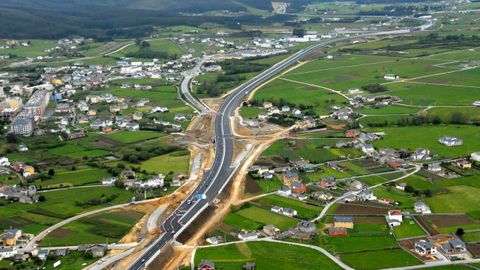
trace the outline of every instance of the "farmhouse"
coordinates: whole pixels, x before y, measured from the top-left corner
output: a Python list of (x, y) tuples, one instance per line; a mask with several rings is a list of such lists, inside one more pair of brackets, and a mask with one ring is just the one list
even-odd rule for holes
[(238, 234), (238, 238), (241, 240), (250, 240), (257, 239), (258, 237), (258, 233), (256, 232), (241, 232)]
[(411, 154), (410, 158), (415, 161), (426, 160), (427, 160), (431, 159), (430, 154), (430, 150), (423, 148), (417, 148), (415, 152)]
[(386, 220), (389, 226), (392, 227), (400, 226), (403, 221), (403, 216), (400, 210), (389, 210), (386, 216)]
[(480, 152), (476, 152), (472, 153), (470, 157), (471, 159), (471, 160), (475, 161), (480, 162)]
[(290, 196), (292, 194), (291, 190), (287, 185), (286, 187), (285, 185), (281, 187), (277, 192), (278, 195), (283, 196)]
[(342, 228), (351, 229), (354, 227), (353, 218), (351, 217), (339, 216), (335, 216), (334, 219), (334, 227)]
[(116, 177), (109, 177), (111, 178), (106, 178), (101, 181), (101, 184), (104, 185), (114, 185), (117, 179)]
[(22, 230), (16, 229), (6, 229), (0, 237), (0, 245), (5, 246), (11, 246), (9, 247), (15, 246), (17, 241), (22, 235)]
[(467, 252), (467, 250), (466, 246), (464, 242), (457, 238), (455, 238), (445, 243), (441, 244), (441, 251), (449, 258), (456, 258), (463, 254)]
[(301, 233), (304, 233), (313, 235), (317, 233), (317, 229), (316, 228), (315, 223), (308, 221), (303, 220), (298, 223), (297, 228)]
[(325, 201), (329, 201), (333, 199), (333, 196), (331, 194), (321, 191), (315, 191), (310, 194), (311, 198), (316, 199), (314, 200)]
[(246, 263), (241, 267), (245, 270), (255, 270), (256, 268), (256, 264), (253, 262), (248, 262)]
[(439, 143), (443, 144), (446, 146), (452, 147), (453, 146), (460, 146), (463, 144), (463, 140), (457, 138), (452, 136), (445, 136), (438, 139)]
[(437, 249), (434, 243), (430, 241), (425, 240), (421, 240), (417, 242), (415, 242), (414, 247), (415, 252), (423, 256), (434, 255), (437, 253)]
[(197, 270), (215, 270), (215, 264), (213, 262), (206, 260), (202, 260), (199, 264), (197, 268)]
[(17, 254), (17, 250), (16, 247), (0, 247), (0, 260), (8, 258), (12, 258), (13, 257)]
[(405, 191), (405, 189), (407, 185), (407, 183), (400, 183), (395, 185), (396, 189), (403, 191)]
[(357, 130), (348, 130), (345, 132), (345, 136), (348, 138), (354, 138), (358, 136), (361, 132)]
[(472, 162), (471, 162), (468, 160), (462, 159), (464, 160), (457, 160), (456, 162), (456, 166), (462, 169), (471, 169), (472, 167)]
[(213, 236), (215, 237), (210, 237), (206, 239), (206, 242), (212, 245), (216, 245), (223, 242), (223, 238), (220, 236)]
[(399, 76), (395, 74), (385, 74), (384, 77), (385, 80), (394, 80), (399, 79)]
[(351, 189), (356, 190), (361, 190), (363, 188), (363, 184), (359, 181), (357, 180), (353, 180), (355, 181), (352, 181), (349, 185)]
[(283, 176), (283, 183), (286, 185), (292, 185), (294, 183), (299, 181), (299, 176), (297, 172), (290, 170), (288, 171), (286, 171)]
[(335, 189), (336, 187), (336, 182), (335, 178), (331, 177), (323, 177), (319, 183), (319, 185), (321, 188), (328, 189)]
[(285, 208), (277, 206), (272, 206), (271, 209), (272, 212), (276, 213), (290, 217), (293, 217), (297, 215), (297, 211), (293, 209), (289, 208)]
[(427, 165), (427, 170), (431, 172), (441, 172), (442, 170), (442, 166), (441, 168), (440, 163), (436, 162), (435, 163), (431, 163)]
[(329, 236), (346, 236), (347, 234), (347, 230), (346, 228), (336, 227), (330, 227), (329, 229), (328, 227), (328, 232)]
[(377, 198), (373, 193), (373, 191), (369, 189), (363, 189), (357, 196), (357, 200), (362, 201), (367, 201), (376, 200)]
[(426, 214), (430, 214), (431, 212), (430, 207), (428, 205), (421, 201), (416, 201), (414, 205), (414, 211), (417, 213)]
[(268, 236), (273, 236), (280, 232), (280, 230), (274, 226), (270, 224), (271, 225), (265, 225), (262, 230), (263, 233)]
[(262, 105), (264, 109), (269, 109), (274, 106), (273, 105), (271, 102), (270, 102), (263, 102), (263, 105)]
[(293, 182), (291, 189), (293, 193), (298, 194), (302, 194), (306, 192), (307, 190), (307, 186), (304, 184), (300, 182), (295, 182), (294, 184)]

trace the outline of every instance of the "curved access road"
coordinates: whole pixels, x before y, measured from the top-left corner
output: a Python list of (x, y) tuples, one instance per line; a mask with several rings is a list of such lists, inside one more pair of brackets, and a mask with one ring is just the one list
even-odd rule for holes
[[(143, 252), (133, 264), (127, 269), (132, 270), (142, 269), (147, 265), (157, 256), (166, 243), (175, 239), (203, 210), (207, 208), (222, 191), (234, 174), (235, 170), (232, 166), (233, 150), (233, 140), (231, 124), (231, 118), (234, 114), (235, 109), (238, 108), (246, 96), (253, 90), (261, 85), (305, 56), (310, 54), (318, 49), (337, 42), (350, 39), (353, 37), (340, 37), (334, 39), (318, 43), (299, 51), (268, 69), (237, 88), (227, 97), (217, 113), (214, 126), (215, 130), (215, 156), (213, 164), (210, 170), (205, 173), (205, 177), (196, 189), (187, 200), (182, 203), (165, 221), (161, 226), (163, 234), (158, 238), (147, 248)], [(401, 34), (413, 31), (413, 29), (405, 29), (401, 30), (389, 31), (371, 33), (366, 33), (358, 36)], [(425, 25), (414, 30), (416, 31), (423, 30), (434, 24), (430, 21)]]

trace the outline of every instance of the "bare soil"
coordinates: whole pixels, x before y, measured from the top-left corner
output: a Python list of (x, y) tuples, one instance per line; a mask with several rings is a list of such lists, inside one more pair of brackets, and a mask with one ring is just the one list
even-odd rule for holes
[(372, 224), (372, 223), (376, 224), (381, 223), (385, 223), (386, 221), (384, 217), (353, 217), (353, 220), (355, 224), (359, 223), (364, 224)]
[(440, 228), (447, 227), (458, 226), (477, 223), (477, 222), (468, 216), (464, 214), (461, 214), (457, 215), (434, 215), (428, 216), (428, 219), (430, 219), (434, 225), (435, 225)]
[(60, 229), (55, 230), (50, 233), (50, 236), (57, 238), (64, 238), (72, 235), (76, 233), (70, 230), (64, 229), (58, 228)]
[(387, 208), (383, 208), (375, 206), (364, 205), (356, 204), (340, 204), (338, 208), (336, 210), (335, 214), (346, 215), (385, 215), (389, 209)]
[(257, 194), (261, 192), (262, 191), (260, 187), (258, 185), (253, 178), (248, 175), (246, 176), (245, 191), (251, 194)]
[(470, 253), (471, 253), (474, 258), (476, 258), (480, 257), (480, 244), (474, 243), (467, 243), (467, 248)]
[(430, 235), (437, 235), (440, 233), (437, 231), (428, 224), (422, 216), (414, 216), (414, 218), (420, 226), (424, 228)]

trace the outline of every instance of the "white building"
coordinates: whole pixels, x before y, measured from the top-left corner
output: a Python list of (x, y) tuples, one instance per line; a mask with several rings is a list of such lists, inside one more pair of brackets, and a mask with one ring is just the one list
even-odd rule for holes
[(425, 240), (421, 240), (417, 242), (415, 242), (414, 246), (415, 252), (422, 256), (429, 255), (434, 255), (437, 253), (437, 249), (434, 243), (430, 241)]
[(471, 160), (475, 161), (480, 162), (480, 152), (476, 152), (472, 153), (470, 157), (471, 159)]
[(249, 232), (251, 233), (246, 232), (242, 232), (238, 234), (238, 238), (241, 240), (253, 240), (258, 238), (258, 233), (256, 232)]
[(117, 179), (118, 178), (113, 177), (109, 178), (103, 179), (101, 183), (103, 184), (101, 185), (114, 185)]
[(169, 111), (169, 109), (165, 107), (154, 107), (153, 109), (152, 107), (151, 113), (155, 113), (159, 112), (161, 113), (165, 113)]
[(384, 77), (385, 80), (394, 80), (399, 79), (399, 76), (395, 74), (385, 74)]
[(12, 258), (13, 257), (17, 254), (17, 250), (16, 247), (0, 247), (0, 260), (8, 258)]
[(414, 205), (414, 211), (417, 213), (426, 214), (430, 214), (431, 212), (430, 207), (428, 205), (421, 201), (416, 201)]
[(34, 125), (34, 121), (33, 119), (30, 115), (20, 114), (12, 121), (11, 128), (11, 132), (14, 134), (28, 136), (32, 134), (33, 133)]
[(452, 136), (443, 136), (445, 137), (441, 137), (438, 141), (446, 146), (452, 147), (453, 146), (459, 146), (463, 144), (463, 140), (457, 138)]
[(282, 186), (277, 192), (278, 195), (283, 196), (289, 196), (293, 193), (291, 193), (291, 189), (287, 186)]
[(0, 157), (0, 166), (7, 167), (11, 166), (10, 165), (9, 159), (5, 157)]

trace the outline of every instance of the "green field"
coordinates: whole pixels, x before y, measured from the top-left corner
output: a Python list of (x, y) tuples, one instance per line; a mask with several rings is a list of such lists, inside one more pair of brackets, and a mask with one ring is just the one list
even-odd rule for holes
[(260, 199), (260, 202), (264, 202), (273, 206), (277, 206), (295, 209), (298, 213), (298, 217), (302, 219), (311, 219), (317, 216), (321, 211), (322, 207), (310, 205), (300, 201), (283, 197), (276, 195), (270, 195)]
[(152, 158), (144, 162), (142, 162), (140, 168), (150, 173), (160, 173), (167, 174), (172, 171), (175, 173), (188, 174), (190, 160), (190, 156), (188, 151), (178, 151), (175, 152), (159, 156)]
[[(45, 262), (45, 269), (48, 270), (79, 270), (84, 269), (86, 265), (89, 265), (95, 262), (98, 258), (87, 258), (83, 252), (71, 251), (68, 255), (61, 257), (49, 257)], [(60, 266), (54, 268), (53, 265), (56, 261), (60, 260), (61, 262)]]
[(416, 200), (417, 200), (412, 194), (397, 190), (395, 187), (391, 186), (385, 187), (387, 186), (380, 186), (373, 189), (375, 195), (376, 197), (384, 199), (389, 198), (393, 199), (397, 203), (398, 203), (400, 208), (403, 209), (413, 209), (413, 206)]
[(19, 57), (34, 57), (41, 56), (46, 54), (44, 50), (55, 47), (56, 46), (56, 42), (55, 41), (47, 40), (30, 40), (32, 45), (28, 47), (24, 47), (19, 45), (13, 48), (1, 51), (2, 53), (15, 55)]
[(265, 112), (265, 110), (257, 107), (251, 107), (243, 106), (240, 111), (240, 115), (245, 119), (249, 119), (256, 118), (261, 112)]
[[(335, 254), (346, 254), (354, 252), (359, 252), (367, 250), (379, 250), (395, 248), (398, 246), (395, 240), (392, 236), (388, 235), (388, 231), (385, 230), (386, 226), (382, 226), (382, 231), (370, 231), (364, 230), (364, 234), (371, 234), (369, 235), (361, 235), (358, 231), (356, 234), (358, 235), (351, 235), (339, 237), (321, 237), (320, 240), (319, 245), (323, 247), (331, 252)], [(373, 228), (377, 228), (380, 226), (377, 225)]]
[(435, 85), (412, 83), (402, 83), (404, 82), (387, 85), (390, 91), (381, 93), (381, 95), (388, 94), (395, 96), (399, 96), (402, 100), (402, 103), (410, 105), (431, 106), (448, 105), (452, 106), (454, 105), (471, 106), (478, 98), (477, 94), (480, 89), (464, 87), (439, 85)]
[[(176, 55), (180, 56), (183, 53), (181, 49), (172, 41), (167, 39), (157, 39), (153, 40), (149, 40), (150, 45), (149, 49), (152, 51), (161, 52), (165, 52), (171, 55)], [(139, 50), (140, 48), (138, 45), (134, 44), (134, 45), (129, 46), (124, 49), (121, 51), (110, 56), (113, 57), (123, 57), (128, 53), (135, 52)]]
[[(414, 150), (421, 147), (429, 149), (434, 153), (438, 154), (444, 157), (457, 157), (470, 155), (471, 153), (480, 149), (480, 128), (475, 126), (458, 126), (451, 125), (447, 126), (417, 126), (392, 128), (372, 129), (372, 131), (384, 132), (385, 134), (383, 140), (375, 141), (374, 145), (379, 148), (383, 148), (390, 147), (398, 149), (405, 149)], [(448, 147), (439, 143), (438, 139), (443, 136), (455, 136), (465, 141), (463, 145), (455, 147)]]
[(398, 183), (406, 183), (410, 186), (417, 190), (423, 190), (440, 191), (446, 189), (442, 186), (434, 183), (429, 180), (428, 179), (417, 174), (415, 174), (410, 176), (399, 181)]
[(475, 211), (478, 211), (478, 207), (477, 207), (480, 202), (480, 189), (467, 186), (454, 186), (448, 187), (449, 193), (436, 195), (431, 198), (427, 198), (426, 202), (431, 206), (432, 212), (437, 213), (467, 213)]
[(59, 170), (55, 171), (55, 175), (50, 179), (39, 182), (36, 184), (38, 188), (67, 187), (65, 186), (76, 186), (90, 184), (99, 184), (102, 179), (112, 176), (105, 169), (86, 167), (81, 167), (74, 170)]
[(466, 232), (462, 237), (462, 239), (466, 242), (480, 242), (480, 232)]
[(145, 98), (150, 100), (146, 107), (140, 109), (140, 111), (149, 112), (152, 106), (168, 107), (169, 112), (157, 115), (155, 118), (181, 124), (184, 128), (188, 125), (188, 121), (180, 123), (174, 120), (175, 114), (180, 113), (185, 115), (189, 115), (193, 113), (193, 110), (182, 101), (178, 96), (176, 87), (171, 85), (163, 85), (159, 84), (159, 80), (153, 79), (141, 79), (139, 80), (134, 79), (115, 81), (119, 84), (126, 81), (130, 83), (137, 83), (150, 85), (154, 88), (148, 91), (144, 91), (116, 86), (109, 88), (103, 92), (107, 92), (117, 96), (135, 99)]
[(59, 155), (74, 158), (92, 157), (103, 156), (104, 156), (110, 153), (109, 152), (105, 150), (99, 149), (87, 149), (79, 145), (68, 144), (68, 145), (63, 146), (55, 148), (48, 150), (48, 152), (54, 155)]
[(262, 192), (266, 193), (270, 192), (275, 191), (282, 187), (283, 184), (280, 181), (277, 177), (272, 178), (274, 179), (268, 180), (255, 180), (256, 183), (260, 188)]
[(412, 219), (404, 219), (404, 220), (401, 225), (401, 226), (394, 227), (394, 233), (397, 239), (399, 239), (418, 236), (422, 236), (426, 234), (420, 226)]
[(313, 106), (313, 110), (319, 115), (323, 115), (328, 114), (332, 111), (331, 106), (336, 105), (340, 105), (346, 102), (344, 98), (336, 94), (334, 94), (326, 90), (315, 87), (313, 87), (278, 79), (264, 86), (256, 92), (253, 99), (260, 102), (263, 101), (270, 101), (276, 103), (280, 102), (281, 99), (296, 106), (301, 104), (309, 106)]
[(398, 74), (402, 78), (412, 78), (444, 72), (444, 68), (435, 67), (435, 65), (443, 62), (439, 60), (427, 59), (404, 59), (397, 61), (397, 59), (392, 57), (385, 58), (383, 57), (379, 58), (377, 62), (370, 57), (360, 56), (357, 64), (354, 63), (345, 65), (336, 60), (331, 61), (331, 68), (321, 68), (324, 61), (317, 61), (310, 64), (313, 66), (318, 65), (317, 69), (309, 70), (305, 70), (306, 68), (302, 67), (286, 75), (286, 78), (298, 81), (314, 84), (331, 88), (341, 91), (345, 91), (353, 87), (360, 87), (368, 84), (385, 83), (383, 76), (388, 73)]
[(207, 259), (215, 263), (216, 269), (233, 270), (241, 269), (242, 265), (247, 262), (255, 262), (257, 269), (268, 269), (287, 270), (296, 269), (300, 270), (321, 269), (342, 269), (318, 251), (307, 248), (284, 244), (261, 242), (251, 242), (249, 243), (235, 244), (224, 246), (198, 249), (195, 255), (195, 264), (197, 265), (203, 259)]
[(143, 141), (162, 137), (166, 135), (161, 133), (156, 132), (142, 131), (121, 131), (119, 132), (118, 132), (107, 135), (107, 138), (123, 143), (137, 143)]
[(272, 144), (267, 150), (262, 153), (262, 157), (278, 157), (283, 159), (288, 158), (289, 160), (304, 159), (316, 163), (320, 163), (332, 160), (336, 160), (347, 157), (357, 157), (362, 156), (360, 152), (354, 149), (345, 149), (329, 148), (339, 140), (331, 139), (317, 139), (313, 138), (310, 140), (307, 138), (303, 138), (298, 140), (293, 139), (289, 140), (279, 140)]
[(88, 188), (65, 190), (53, 191), (44, 193), (46, 201), (31, 205), (16, 203), (6, 203), (1, 208), (0, 229), (11, 228), (21, 228), (26, 232), (36, 234), (49, 226), (69, 217), (85, 212), (117, 204), (129, 202), (133, 195), (130, 191), (113, 187), (96, 187), (92, 188)]
[(254, 206), (249, 206), (251, 207), (244, 208), (234, 212), (227, 216), (224, 221), (225, 223), (230, 225), (239, 229), (252, 230), (258, 230), (265, 225), (273, 225), (283, 231), (288, 229), (297, 225), (298, 220), (294, 219), (278, 214), (274, 213), (269, 210)]
[(129, 210), (119, 210), (115, 211), (109, 212), (99, 214), (81, 219), (68, 224), (50, 233), (41, 243), (42, 246), (62, 246), (86, 244), (99, 243), (106, 243), (104, 242), (114, 243), (121, 239), (143, 215), (143, 213)]
[(345, 254), (341, 255), (341, 259), (346, 263), (356, 269), (363, 270), (378, 269), (396, 267), (400, 267), (416, 265), (421, 264), (421, 261), (401, 249), (394, 249), (390, 250), (370, 251), (365, 252)]

